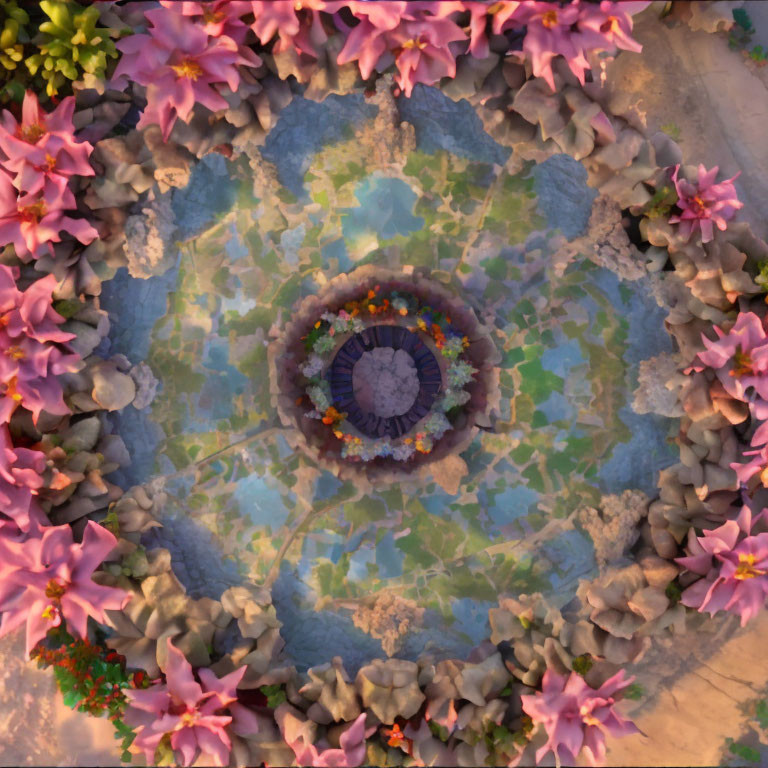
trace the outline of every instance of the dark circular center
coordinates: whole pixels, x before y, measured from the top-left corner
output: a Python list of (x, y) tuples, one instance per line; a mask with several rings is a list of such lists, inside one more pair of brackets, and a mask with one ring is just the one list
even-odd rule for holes
[[(395, 439), (409, 432), (416, 423), (427, 415), (441, 389), (442, 377), (438, 362), (431, 351), (417, 335), (400, 326), (390, 325), (377, 325), (366, 329), (347, 340), (338, 350), (328, 371), (333, 404), (338, 411), (347, 414), (348, 421), (361, 433), (372, 438), (390, 437)], [(408, 354), (416, 375), (418, 390), (410, 392), (411, 380), (402, 353)], [(369, 381), (378, 364), (383, 370), (382, 380), (378, 382)], [(403, 391), (398, 394), (393, 391), (399, 376)], [(404, 412), (401, 405), (406, 399), (408, 407)], [(379, 349), (387, 352), (373, 353)]]

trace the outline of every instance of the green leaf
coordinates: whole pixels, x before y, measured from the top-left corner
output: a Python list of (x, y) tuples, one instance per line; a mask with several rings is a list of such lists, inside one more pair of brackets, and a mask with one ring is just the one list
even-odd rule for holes
[(746, 745), (734, 742), (733, 739), (728, 738), (726, 743), (731, 753), (741, 758), (753, 763), (760, 763), (760, 753), (758, 750)]
[(669, 583), (665, 589), (665, 594), (673, 605), (679, 602), (682, 594), (682, 591), (678, 584), (673, 581)]
[(593, 666), (594, 662), (590, 654), (583, 654), (574, 658), (572, 664), (572, 670), (583, 677)]
[(762, 700), (757, 703), (756, 707), (755, 718), (763, 730), (768, 730), (768, 700)]
[(747, 11), (742, 8), (735, 8), (732, 13), (733, 13), (734, 22), (746, 32), (750, 32), (754, 30), (754, 25)]
[(643, 687), (636, 683), (634, 683), (629, 686), (623, 691), (623, 697), (630, 700), (640, 700), (645, 695), (645, 691)]
[(272, 685), (266, 685), (259, 688), (262, 694), (266, 696), (268, 706), (273, 709), (286, 701), (287, 697), (285, 691), (280, 684), (274, 684)]
[(22, 103), (25, 95), (25, 88), (20, 82), (14, 79), (5, 84), (2, 90), (3, 93), (7, 93), (10, 99), (18, 103)]

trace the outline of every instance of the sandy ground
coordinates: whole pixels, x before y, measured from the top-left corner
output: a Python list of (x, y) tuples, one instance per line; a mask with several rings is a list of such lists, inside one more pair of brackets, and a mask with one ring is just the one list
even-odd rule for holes
[(0, 766), (120, 766), (118, 742), (113, 735), (114, 729), (108, 720), (94, 718), (67, 708), (64, 704), (51, 671), (37, 669), (36, 663), (24, 661), (24, 632), (20, 631), (0, 640)]
[[(651, 131), (676, 124), (685, 161), (719, 166), (725, 175), (743, 171), (737, 185), (745, 207), (743, 214), (760, 236), (768, 237), (768, 144), (765, 127), (768, 123), (768, 67), (750, 72), (740, 54), (729, 49), (723, 36), (691, 31), (684, 25), (666, 28), (653, 18), (639, 24), (635, 34), (645, 48), (643, 57), (623, 55), (611, 67), (608, 83), (627, 94), (638, 94)], [(609, 743), (608, 764), (615, 766), (700, 766), (721, 764), (727, 737), (738, 739), (746, 727), (745, 703), (759, 699), (768, 686), (768, 656), (765, 652), (765, 639), (768, 635), (768, 611), (764, 613), (744, 631), (730, 621), (716, 622), (704, 633), (692, 633), (665, 647), (657, 645), (635, 669), (646, 696), (628, 708), (644, 734)], [(112, 766), (120, 764), (110, 724), (65, 708), (51, 674), (23, 661), (23, 632), (0, 641), (0, 765)], [(768, 3), (749, 2), (746, 6), (757, 28), (754, 42), (768, 43)]]
[[(768, 123), (768, 66), (750, 71), (740, 52), (729, 50), (725, 36), (693, 31), (681, 24), (669, 28), (650, 18), (636, 26), (636, 37), (644, 46), (643, 56), (620, 56), (608, 73), (608, 82), (615, 90), (642, 95), (639, 102), (651, 132), (673, 123), (679, 130), (679, 141), (686, 163), (718, 165), (726, 177), (742, 172), (736, 184), (745, 206), (740, 214), (762, 238), (768, 237), (768, 144), (765, 127)], [(609, 743), (608, 766), (708, 766), (722, 764), (728, 757), (725, 744), (727, 737), (736, 740), (748, 729), (744, 705), (764, 697), (768, 683), (768, 656), (764, 639), (768, 636), (768, 613), (764, 613), (743, 631), (731, 622), (722, 623), (717, 634), (724, 642), (713, 642), (711, 636), (692, 633), (665, 648), (657, 646), (634, 670), (646, 690), (645, 699), (625, 711), (635, 712), (636, 723), (644, 734)], [(757, 29), (752, 43), (768, 43), (768, 2), (749, 2), (745, 6)], [(658, 685), (646, 684), (655, 678)]]
[[(768, 120), (768, 66), (750, 69), (739, 51), (729, 50), (726, 35), (694, 31), (680, 22), (669, 28), (655, 17), (640, 18), (635, 28), (635, 38), (645, 46), (642, 55), (620, 55), (608, 69), (607, 86), (615, 92), (625, 94), (645, 112), (649, 133), (673, 126), (679, 131), (679, 142), (686, 163), (704, 163), (708, 168), (717, 165), (726, 178), (742, 172), (736, 184), (740, 199), (746, 204), (739, 215), (750, 222), (755, 233), (764, 238), (768, 236), (768, 143), (765, 139)], [(768, 44), (768, 2), (748, 2), (744, 6), (752, 19), (756, 30), (752, 43)]]

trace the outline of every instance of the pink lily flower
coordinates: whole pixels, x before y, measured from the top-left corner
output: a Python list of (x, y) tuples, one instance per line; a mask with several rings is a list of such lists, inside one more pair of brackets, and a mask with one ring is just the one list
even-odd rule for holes
[(642, 51), (642, 45), (632, 38), (633, 22), (632, 16), (640, 12), (651, 4), (645, 0), (622, 0), (622, 2), (613, 2), (609, 0), (603, 0), (598, 4), (589, 3), (580, 6), (580, 12), (577, 25), (583, 47), (587, 49), (613, 52), (620, 49), (638, 53)]
[(0, 242), (13, 244), (18, 257), (26, 262), (40, 257), (47, 250), (54, 256), (52, 243), (61, 242), (60, 232), (65, 232), (73, 236), (84, 245), (91, 242), (98, 237), (98, 232), (84, 219), (74, 219), (65, 215), (62, 209), (50, 206), (41, 195), (24, 194), (20, 196), (6, 174), (0, 171)]
[(567, 678), (547, 669), (542, 680), (542, 691), (535, 694), (521, 696), (522, 708), (532, 719), (535, 724), (542, 724), (548, 736), (547, 743), (536, 752), (537, 763), (550, 751), (554, 753), (556, 761), (573, 765), (582, 750), (590, 766), (602, 765), (605, 758), (605, 735), (624, 736), (640, 732), (634, 724), (618, 715), (614, 708), (616, 701), (615, 694), (632, 683), (635, 677), (624, 678), (624, 671), (620, 670), (596, 690), (588, 686), (583, 677), (572, 671)]
[(675, 560), (690, 572), (703, 576), (682, 593), (681, 601), (685, 606), (697, 608), (699, 612), (707, 612), (711, 615), (723, 610), (739, 615), (742, 627), (760, 611), (768, 594), (768, 532), (751, 533), (759, 521), (766, 521), (765, 509), (753, 518), (751, 509), (745, 504), (736, 520), (729, 520), (723, 525), (713, 530), (704, 531), (702, 536), (696, 536), (693, 529), (689, 531), (687, 555)]
[(60, 330), (58, 326), (66, 320), (53, 309), (53, 293), (57, 286), (57, 282), (54, 276), (50, 274), (34, 282), (24, 292), (17, 288), (18, 268), (0, 265), (0, 324), (9, 336), (15, 338), (26, 336), (42, 343), (47, 342), (65, 343), (75, 338), (74, 334)]
[(768, 443), (768, 402), (759, 397), (754, 396), (749, 403), (749, 408), (751, 417), (754, 423), (758, 425), (753, 435), (751, 442), (752, 447), (762, 446)]
[(754, 457), (745, 464), (735, 462), (730, 464), (730, 468), (734, 470), (740, 483), (745, 486), (753, 476), (759, 473), (762, 486), (768, 488), (768, 443), (754, 450), (744, 452), (744, 457)]
[(556, 91), (551, 64), (554, 58), (561, 55), (565, 58), (569, 67), (582, 85), (585, 83), (585, 73), (589, 66), (578, 37), (571, 29), (577, 22), (581, 11), (577, 2), (562, 6), (552, 3), (536, 0), (525, 3), (517, 12), (515, 21), (528, 27), (523, 43), (523, 51), (530, 60), (534, 76), (544, 78), (552, 90)]
[[(444, 77), (454, 77), (456, 70), (455, 56), (450, 49), (449, 44), (467, 40), (467, 36), (461, 28), (448, 18), (437, 15), (425, 15), (422, 9), (410, 6), (406, 9), (407, 15), (399, 9), (393, 9), (390, 13), (369, 14), (350, 31), (344, 46), (337, 59), (337, 63), (342, 64), (357, 60), (363, 79), (369, 78), (384, 53), (390, 52), (394, 55), (398, 73), (395, 80), (409, 98), (416, 83), (434, 84)], [(395, 27), (390, 26), (397, 16), (399, 22)], [(382, 26), (376, 26), (373, 19), (381, 20)]]
[(768, 338), (761, 320), (754, 312), (740, 312), (735, 323), (727, 333), (715, 325), (714, 330), (718, 338), (713, 341), (702, 334), (702, 341), (707, 350), (698, 354), (698, 360), (704, 366), (694, 364), (689, 370), (701, 371), (706, 367), (714, 369), (725, 390), (733, 397), (743, 402), (750, 402), (754, 399), (748, 394), (748, 390), (753, 390), (763, 400), (768, 401)]
[(102, 624), (105, 620), (104, 611), (108, 609), (119, 610), (130, 597), (124, 590), (98, 585), (91, 579), (91, 575), (117, 544), (115, 537), (105, 528), (92, 521), (88, 521), (81, 544), (74, 543), (71, 526), (65, 525), (41, 528), (22, 541), (15, 541), (9, 537), (0, 537), (0, 610), (3, 614), (0, 626), (0, 636), (4, 636), (26, 622), (26, 651), (27, 655), (44, 636), (48, 630), (66, 620), (68, 632), (85, 639), (87, 635), (87, 620), (89, 615)]
[(114, 76), (115, 81), (120, 82), (125, 76), (146, 87), (148, 104), (137, 127), (158, 124), (161, 128), (163, 137), (166, 142), (177, 119), (188, 122), (196, 103), (215, 111), (227, 109), (229, 105), (218, 90), (224, 84), (233, 92), (237, 90), (240, 80), (238, 66), (258, 67), (262, 60), (251, 51), (226, 35), (212, 39), (203, 29), (181, 13), (162, 7), (145, 12), (145, 16), (152, 24), (148, 34), (132, 35), (120, 41), (117, 46), (123, 53)]
[(698, 165), (698, 179), (695, 183), (678, 177), (680, 165), (674, 166), (671, 177), (679, 197), (677, 207), (681, 209), (681, 214), (670, 217), (669, 222), (680, 224), (679, 231), (682, 237), (688, 239), (698, 230), (702, 233), (702, 243), (710, 242), (714, 235), (713, 223), (723, 232), (727, 227), (727, 223), (744, 204), (738, 199), (733, 182), (739, 176), (740, 172), (729, 179), (719, 183), (714, 183), (719, 169), (718, 165), (707, 171), (704, 165)]
[(0, 502), (3, 514), (9, 517), (22, 532), (28, 532), (33, 526), (46, 524), (46, 519), (36, 500), (39, 489), (43, 484), (42, 474), (46, 467), (46, 457), (42, 452), (13, 446), (7, 425), (3, 424), (0, 428)]
[(364, 763), (366, 755), (366, 713), (361, 713), (339, 737), (340, 748), (332, 748), (320, 749), (315, 745), (307, 742), (305, 734), (301, 732), (293, 733), (293, 730), (285, 716), (285, 711), (278, 711), (275, 716), (284, 739), (293, 751), (295, 755), (297, 764), (301, 766), (314, 766), (318, 768), (356, 768)]
[(445, 77), (456, 77), (456, 59), (449, 47), (449, 43), (467, 40), (466, 35), (452, 20), (432, 17), (423, 20), (405, 21), (387, 36), (397, 50), (396, 63), (398, 71), (395, 80), (408, 98), (411, 94), (416, 83), (435, 84)]
[(519, 0), (503, 0), (491, 3), (470, 0), (459, 4), (463, 6), (463, 10), (470, 11), (470, 43), (468, 52), (476, 58), (482, 59), (488, 57), (490, 52), (486, 30), (488, 20), (492, 19), (492, 29), (494, 34), (498, 35), (510, 28), (524, 25), (517, 18), (518, 9), (525, 4)]
[(0, 264), (0, 382), (6, 387), (0, 399), (0, 424), (6, 424), (19, 404), (31, 412), (36, 423), (42, 410), (55, 415), (67, 415), (71, 410), (64, 404), (62, 387), (57, 378), (59, 374), (76, 371), (80, 360), (78, 355), (64, 353), (56, 344), (65, 343), (74, 338), (74, 334), (63, 332), (57, 326), (65, 320), (52, 308), (52, 295), (57, 283), (53, 274), (38, 280), (23, 292), (16, 287), (15, 276), (19, 271)]
[(4, 110), (0, 122), (0, 164), (14, 177), (14, 185), (19, 191), (34, 195), (41, 194), (49, 208), (74, 208), (75, 202), (67, 187), (68, 181), (72, 176), (94, 176), (94, 171), (88, 160), (93, 148), (90, 143), (77, 141), (74, 136), (73, 116), (75, 105), (75, 97), (66, 97), (50, 115), (41, 109), (36, 94), (27, 90), (22, 107), (22, 120), (19, 124), (8, 110)]
[(167, 637), (166, 683), (152, 685), (149, 689), (129, 690), (125, 691), (129, 704), (124, 715), (124, 722), (136, 731), (135, 746), (144, 752), (148, 764), (154, 764), (155, 752), (164, 735), (171, 734), (171, 745), (181, 765), (189, 766), (200, 753), (211, 756), (216, 766), (227, 766), (232, 744), (227, 730), (230, 724), (237, 733), (254, 733), (258, 728), (256, 717), (250, 710), (238, 703), (236, 689), (247, 668), (243, 666), (219, 680), (210, 669), (198, 669), (199, 683), (195, 679), (191, 666), (182, 652), (173, 645), (172, 640)]
[(403, 16), (413, 13), (414, 8), (425, 5), (425, 3), (415, 2), (406, 2), (402, 0), (393, 0), (389, 2), (371, 2), (371, 0), (350, 0), (347, 5), (354, 16), (362, 21), (368, 21), (376, 30), (390, 31), (396, 28)]
[(160, 5), (170, 10), (179, 12), (183, 15), (194, 19), (210, 37), (217, 38), (224, 36), (232, 38), (239, 45), (243, 45), (248, 31), (248, 26), (241, 18), (252, 12), (252, 3), (248, 0), (214, 0), (210, 2), (193, 2), (186, 0), (161, 0)]
[(318, 58), (317, 46), (322, 46), (327, 40), (320, 13), (324, 12), (330, 14), (336, 13), (345, 3), (341, 2), (328, 2), (324, 0), (303, 0), (299, 3), (294, 0), (253, 0), (251, 4), (255, 18), (252, 28), (262, 45), (266, 45), (277, 35), (278, 39), (273, 48), (274, 53), (278, 53), (292, 48), (313, 58)]

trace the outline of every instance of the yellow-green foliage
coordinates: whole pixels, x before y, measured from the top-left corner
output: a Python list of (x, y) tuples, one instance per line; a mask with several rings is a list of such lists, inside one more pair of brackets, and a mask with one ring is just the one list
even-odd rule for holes
[(29, 16), (26, 11), (18, 7), (16, 0), (7, 0), (0, 8), (0, 23), (2, 23), (2, 31), (0, 31), (0, 64), (5, 71), (0, 73), (0, 78), (5, 79), (9, 76), (9, 71), (15, 70), (23, 57), (23, 44), (28, 41), (26, 26), (29, 22)]
[(118, 58), (114, 43), (110, 38), (111, 29), (96, 27), (100, 14), (93, 5), (85, 8), (73, 2), (63, 2), (56, 0), (40, 0), (39, 7), (51, 19), (40, 24), (39, 34), (34, 40), (40, 52), (26, 58), (27, 68), (33, 76), (39, 72), (46, 82), (46, 92), (53, 97), (65, 81), (78, 79), (82, 72), (104, 78), (108, 58)]

